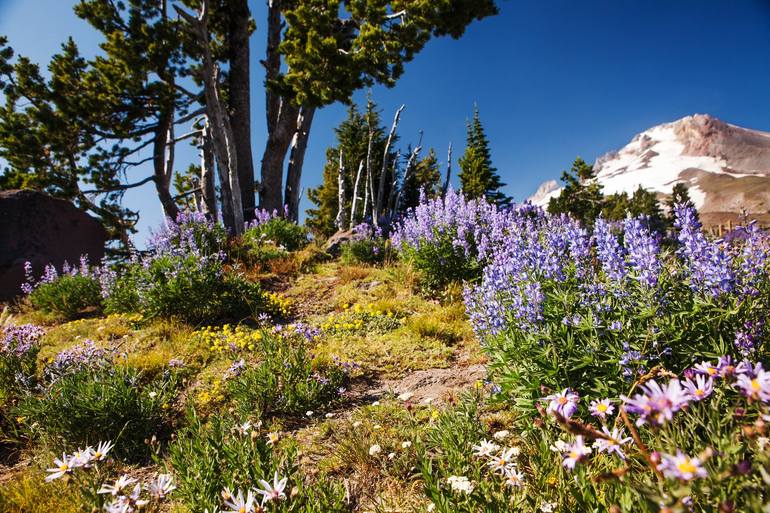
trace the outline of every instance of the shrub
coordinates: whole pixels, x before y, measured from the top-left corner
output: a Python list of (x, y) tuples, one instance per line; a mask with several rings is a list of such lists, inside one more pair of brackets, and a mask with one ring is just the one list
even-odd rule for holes
[(32, 274), (32, 267), (30, 262), (25, 263), (26, 282), (22, 286), (22, 291), (27, 294), (33, 307), (39, 310), (61, 316), (67, 320), (71, 320), (81, 316), (86, 309), (96, 309), (100, 306), (102, 298), (100, 293), (99, 270), (90, 270), (87, 256), (82, 256), (79, 267), (71, 267), (66, 261), (60, 274), (53, 265), (47, 265), (42, 276), (36, 281)]
[(271, 244), (287, 251), (295, 251), (301, 249), (308, 244), (308, 233), (306, 229), (294, 222), (282, 217), (271, 217), (267, 220), (262, 214), (258, 219), (248, 226), (243, 235), (243, 239), (254, 249), (266, 243)]
[(6, 404), (14, 400), (23, 393), (33, 389), (37, 380), (37, 355), (39, 351), (39, 341), (44, 333), (42, 329), (34, 325), (29, 324), (17, 326), (10, 325), (4, 328), (0, 334), (0, 404)]
[(314, 334), (301, 324), (281, 329), (277, 334), (264, 333), (258, 340), (254, 340), (257, 354), (263, 359), (253, 365), (237, 364), (230, 373), (237, 374), (228, 384), (228, 389), (235, 405), (236, 411), (245, 416), (281, 413), (300, 414), (328, 405), (339, 397), (341, 388), (346, 384), (348, 366), (340, 363), (317, 360), (308, 352), (307, 342)]
[(234, 272), (225, 272), (221, 261), (215, 257), (201, 259), (191, 254), (186, 256), (163, 255), (147, 261), (143, 264), (134, 264), (121, 276), (117, 278), (111, 287), (105, 300), (105, 312), (110, 313), (141, 312), (146, 318), (163, 317), (174, 317), (193, 323), (225, 319), (241, 319), (256, 315), (264, 309), (265, 301), (259, 285), (248, 281)]
[(413, 262), (415, 268), (421, 272), (423, 285), (430, 290), (440, 290), (450, 283), (476, 279), (480, 272), (480, 246), (483, 242), (480, 237), (483, 228), (497, 213), (496, 207), (481, 200), (466, 200), (462, 194), (450, 190), (444, 197), (428, 200), (422, 198), (421, 202), (396, 228), (391, 237), (394, 246), (400, 250), (404, 258)]
[(23, 430), (29, 435), (58, 448), (77, 446), (82, 447), (100, 440), (115, 440), (117, 454), (131, 461), (147, 460), (152, 449), (145, 441), (156, 437), (162, 441), (170, 432), (170, 405), (173, 401), (176, 393), (177, 380), (173, 371), (157, 381), (145, 382), (140, 371), (124, 366), (83, 365), (70, 367), (70, 371), (59, 373), (53, 381), (45, 385), (41, 393), (27, 396), (12, 410), (13, 416), (23, 419)]
[(392, 250), (388, 240), (382, 237), (382, 233), (380, 229), (375, 229), (365, 223), (353, 228), (354, 236), (352, 240), (341, 247), (341, 258), (344, 263), (349, 265), (354, 264), (359, 264), (380, 265), (390, 259)]
[(690, 212), (679, 210), (679, 249), (675, 254), (662, 250), (657, 236), (645, 227), (645, 218), (627, 219), (623, 226), (614, 227), (599, 218), (592, 236), (571, 219), (540, 214), (523, 223), (512, 215), (500, 247), (484, 272), (481, 284), (468, 288), (466, 302), (471, 320), (491, 357), (493, 377), (520, 408), (531, 412), (544, 387), (555, 392), (569, 387), (594, 397), (619, 397), (641, 376), (663, 369), (680, 373), (696, 358), (760, 356), (765, 350), (758, 345), (766, 335), (763, 312), (770, 301), (767, 259), (770, 249), (769, 237), (754, 227), (748, 227), (748, 237), (732, 244), (707, 240), (688, 217)]
[(167, 219), (158, 231), (152, 234), (147, 245), (154, 256), (167, 255), (183, 255), (194, 254), (200, 257), (207, 257), (220, 254), (226, 249), (227, 241), (227, 234), (225, 228), (220, 224), (207, 219), (204, 214), (197, 212), (188, 213), (180, 212), (175, 220)]
[[(283, 500), (269, 501), (262, 500), (262, 504), (271, 503), (270, 510), (280, 512), (319, 513), (348, 511), (345, 501), (345, 492), (342, 486), (326, 480), (320, 481), (312, 487), (304, 483), (295, 462), (297, 456), (295, 446), (289, 441), (280, 445), (257, 425), (253, 425), (249, 422), (238, 424), (226, 417), (216, 416), (206, 425), (191, 411), (187, 427), (179, 431), (177, 439), (169, 448), (169, 459), (178, 479), (178, 495), (183, 503), (193, 511), (218, 511), (225, 501), (236, 499), (238, 492), (249, 493), (254, 489), (266, 488), (259, 481), (270, 483), (283, 476), (286, 480), (282, 489)], [(257, 504), (263, 498), (257, 493)]]

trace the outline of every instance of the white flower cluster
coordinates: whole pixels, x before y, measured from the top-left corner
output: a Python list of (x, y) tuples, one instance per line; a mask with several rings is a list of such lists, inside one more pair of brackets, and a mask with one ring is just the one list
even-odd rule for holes
[(53, 468), (46, 469), (49, 475), (45, 478), (46, 483), (72, 473), (74, 470), (82, 468), (90, 468), (94, 463), (102, 461), (106, 459), (107, 455), (114, 445), (109, 441), (99, 443), (96, 448), (89, 446), (84, 449), (79, 449), (70, 455), (63, 454), (61, 459), (55, 459)]
[[(226, 488), (221, 493), (226, 509), (222, 513), (255, 513), (265, 511), (267, 503), (281, 501), (286, 499), (285, 490), (288, 482), (288, 478), (279, 478), (278, 472), (274, 472), (273, 483), (263, 480), (259, 480), (260, 489), (248, 490), (245, 496), (242, 490), (238, 490), (234, 493), (230, 489)], [(258, 495), (262, 496), (258, 503)]]
[[(506, 485), (517, 488), (523, 486), (524, 482), (524, 474), (518, 470), (515, 458), (519, 456), (521, 450), (517, 447), (502, 448), (493, 442), (485, 439), (481, 441), (478, 445), (473, 446), (474, 455), (479, 458), (483, 458), (487, 459), (487, 466), (491, 468), (492, 472), (501, 475), (505, 478)], [(505, 440), (510, 434), (506, 431), (501, 431), (492, 436), (497, 440)]]
[[(142, 485), (135, 479), (124, 474), (111, 485), (107, 484), (103, 485), (97, 493), (111, 495), (114, 499), (103, 507), (109, 513), (131, 513), (142, 509), (149, 504), (151, 499), (164, 500), (176, 487), (171, 476), (167, 474), (159, 474), (151, 481)], [(147, 496), (142, 496), (143, 491), (149, 492)]]

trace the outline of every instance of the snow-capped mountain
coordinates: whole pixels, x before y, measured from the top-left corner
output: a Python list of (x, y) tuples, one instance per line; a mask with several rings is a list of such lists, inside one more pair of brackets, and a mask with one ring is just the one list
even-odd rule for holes
[[(733, 218), (744, 212), (757, 216), (767, 215), (770, 210), (770, 133), (738, 127), (724, 122), (708, 115), (695, 114), (676, 121), (656, 126), (637, 135), (624, 148), (599, 157), (594, 164), (594, 171), (606, 194), (625, 192), (631, 195), (638, 186), (657, 192), (660, 198), (670, 194), (673, 187), (678, 181), (688, 184), (691, 197), (701, 213)], [(561, 189), (553, 179), (542, 184), (530, 199), (533, 203), (545, 206), (551, 198), (560, 194)]]

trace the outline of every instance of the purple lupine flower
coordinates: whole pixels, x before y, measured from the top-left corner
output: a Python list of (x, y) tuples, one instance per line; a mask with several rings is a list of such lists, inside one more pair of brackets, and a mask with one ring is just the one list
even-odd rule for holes
[(673, 414), (688, 404), (691, 396), (683, 389), (679, 380), (673, 379), (664, 385), (660, 385), (654, 379), (641, 386), (642, 393), (636, 395), (632, 398), (622, 397), (628, 411), (641, 416), (637, 421), (637, 425), (648, 423), (655, 425), (661, 425), (673, 418)]
[(602, 218), (596, 220), (594, 227), (594, 237), (596, 241), (597, 254), (601, 263), (603, 271), (611, 281), (618, 283), (622, 282), (626, 275), (626, 271), (624, 262), (625, 256), (623, 249), (616, 236), (612, 231), (612, 225)]
[(677, 449), (676, 455), (662, 454), (661, 461), (658, 465), (658, 469), (662, 472), (665, 477), (687, 481), (708, 477), (708, 473), (703, 467), (703, 462), (698, 458), (693, 458), (685, 454), (681, 450)]
[(590, 447), (586, 446), (584, 443), (584, 439), (582, 435), (578, 435), (573, 443), (567, 446), (567, 447), (563, 454), (563, 459), (562, 463), (564, 467), (570, 470), (574, 470), (575, 466), (589, 454), (592, 452)]
[(112, 350), (99, 347), (91, 340), (88, 339), (81, 343), (58, 353), (51, 364), (45, 368), (45, 373), (50, 379), (54, 379), (60, 376), (89, 368), (98, 368), (106, 366), (110, 364), (114, 355)]
[(578, 408), (579, 399), (579, 395), (570, 388), (567, 388), (562, 391), (543, 398), (544, 401), (548, 401), (547, 412), (551, 414), (555, 412), (568, 419), (572, 417)]
[(681, 247), (677, 252), (687, 263), (690, 280), (690, 287), (695, 291), (709, 294), (714, 297), (732, 291), (735, 285), (736, 278), (732, 265), (732, 259), (723, 241), (708, 241), (702, 231), (700, 223), (696, 220), (694, 208), (690, 205), (681, 204), (674, 207), (675, 217), (674, 225), (679, 231), (678, 237)]
[(17, 357), (22, 357), (26, 355), (37, 346), (45, 332), (41, 327), (31, 324), (26, 324), (17, 326), (11, 325), (3, 328), (0, 334), (0, 354), (4, 354), (13, 355)]
[(660, 250), (658, 239), (645, 225), (645, 217), (627, 218), (624, 225), (625, 230), (624, 243), (627, 251), (629, 263), (639, 282), (650, 288), (656, 287), (662, 264), (658, 257)]

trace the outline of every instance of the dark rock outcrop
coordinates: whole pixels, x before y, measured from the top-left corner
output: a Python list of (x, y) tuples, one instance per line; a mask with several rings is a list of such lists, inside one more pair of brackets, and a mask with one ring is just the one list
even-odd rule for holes
[(0, 300), (9, 300), (20, 294), (20, 287), (24, 280), (24, 262), (31, 261), (36, 277), (49, 262), (59, 268), (66, 261), (76, 265), (81, 255), (87, 254), (91, 262), (97, 262), (103, 258), (107, 232), (97, 220), (78, 209), (69, 201), (58, 199), (37, 191), (27, 190), (0, 191)]
[(324, 251), (331, 256), (336, 257), (340, 255), (342, 245), (353, 240), (354, 233), (351, 229), (346, 231), (340, 231), (331, 236), (326, 243), (324, 247)]

